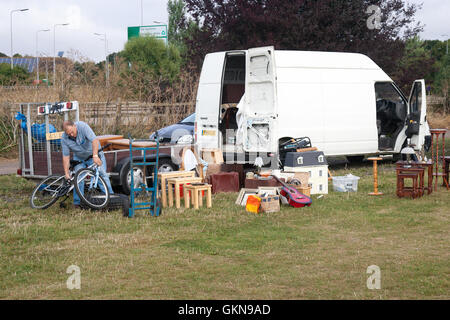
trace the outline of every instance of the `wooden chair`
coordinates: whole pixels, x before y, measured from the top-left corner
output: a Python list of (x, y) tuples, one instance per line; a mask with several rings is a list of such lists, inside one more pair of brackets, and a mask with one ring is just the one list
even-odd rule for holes
[(203, 169), (204, 167), (198, 154), (193, 146), (187, 146), (183, 148), (181, 156), (181, 160), (180, 170), (185, 170), (185, 158), (187, 150), (188, 150), (192, 151), (197, 162), (196, 171), (197, 175), (202, 178), (202, 183), (204, 180), (204, 173)]

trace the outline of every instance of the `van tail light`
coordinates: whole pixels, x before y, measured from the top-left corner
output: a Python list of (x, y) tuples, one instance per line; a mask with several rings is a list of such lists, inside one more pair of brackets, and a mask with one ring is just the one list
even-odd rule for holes
[(194, 143), (198, 142), (197, 141), (197, 123), (195, 120), (194, 125)]
[(17, 175), (22, 176), (22, 169), (18, 168), (20, 169), (17, 169)]
[(67, 102), (66, 105), (66, 109), (70, 110), (71, 108), (72, 110), (72, 103), (71, 102)]

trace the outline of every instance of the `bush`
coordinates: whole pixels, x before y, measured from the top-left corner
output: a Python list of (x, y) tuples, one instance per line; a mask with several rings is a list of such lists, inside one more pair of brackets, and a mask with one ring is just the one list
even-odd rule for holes
[(2, 63), (0, 65), (0, 85), (9, 86), (17, 85), (26, 83), (30, 76), (26, 69), (23, 68), (19, 66), (15, 66), (11, 70), (10, 64)]

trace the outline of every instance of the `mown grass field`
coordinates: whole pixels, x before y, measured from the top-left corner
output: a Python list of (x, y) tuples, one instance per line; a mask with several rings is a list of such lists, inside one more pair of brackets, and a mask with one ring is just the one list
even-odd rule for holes
[[(283, 206), (279, 213), (253, 215), (233, 203), (238, 194), (220, 194), (213, 197), (213, 208), (196, 211), (167, 209), (157, 218), (140, 214), (134, 219), (123, 218), (120, 212), (96, 212), (59, 209), (58, 204), (46, 211), (36, 211), (29, 208), (28, 197), (35, 183), (13, 176), (0, 176), (0, 299), (286, 299), (450, 299), (450, 193), (440, 186), (438, 191), (419, 199), (398, 199), (395, 195), (395, 176), (392, 163), (388, 161), (380, 165), (380, 190), (386, 194), (381, 197), (371, 197), (366, 194), (372, 190), (372, 168), (370, 163), (345, 168), (343, 166), (332, 168), (333, 175), (342, 175), (350, 172), (361, 177), (357, 193), (348, 194), (332, 192), (320, 199), (314, 196), (313, 205), (309, 208), (296, 209)], [(366, 270), (372, 264), (381, 268), (381, 290), (369, 290), (366, 285), (367, 277)], [(66, 268), (75, 264), (81, 268), (81, 290), (68, 290)]]

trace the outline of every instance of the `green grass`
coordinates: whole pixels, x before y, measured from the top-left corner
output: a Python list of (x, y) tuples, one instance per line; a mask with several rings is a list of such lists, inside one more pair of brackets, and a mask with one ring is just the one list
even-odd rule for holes
[[(380, 165), (379, 188), (385, 195), (381, 197), (371, 197), (366, 194), (372, 190), (372, 168), (370, 162), (348, 167), (337, 166), (331, 169), (334, 175), (354, 174), (361, 177), (357, 193), (337, 193), (330, 190), (329, 194), (319, 199), (314, 195), (312, 207), (295, 209), (285, 206), (277, 213), (255, 215), (234, 204), (237, 194), (219, 194), (214, 196), (212, 209), (189, 210), (164, 209), (163, 214), (157, 218), (140, 213), (133, 219), (122, 218), (120, 211), (100, 212), (60, 209), (57, 204), (45, 212), (29, 209), (28, 198), (35, 183), (13, 176), (0, 176), (0, 298), (13, 299), (272, 299), (450, 299), (450, 227), (449, 192), (440, 186), (438, 191), (415, 200), (396, 198), (395, 193), (396, 182), (393, 164), (388, 161)], [(68, 290), (66, 268), (74, 263), (81, 268), (81, 290)], [(368, 290), (366, 268), (374, 264), (381, 268), (381, 290)]]

